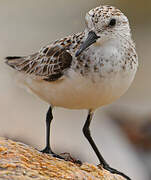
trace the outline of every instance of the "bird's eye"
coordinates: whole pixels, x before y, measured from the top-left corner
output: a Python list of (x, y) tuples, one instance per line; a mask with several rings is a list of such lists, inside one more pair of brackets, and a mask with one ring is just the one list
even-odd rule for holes
[(115, 26), (116, 24), (116, 19), (111, 19), (108, 26), (111, 27)]

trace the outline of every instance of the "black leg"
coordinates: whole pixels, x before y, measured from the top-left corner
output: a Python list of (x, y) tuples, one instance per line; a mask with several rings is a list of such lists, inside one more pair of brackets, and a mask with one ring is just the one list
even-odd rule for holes
[(46, 146), (41, 152), (50, 154), (54, 157), (56, 157), (62, 159), (64, 159), (62, 157), (54, 153), (51, 148), (50, 143), (50, 125), (53, 118), (52, 111), (52, 107), (50, 106), (47, 112), (46, 117)]
[(85, 123), (83, 128), (83, 132), (85, 136), (89, 142), (94, 151), (98, 158), (100, 162), (100, 165), (104, 167), (103, 168), (109, 171), (114, 174), (118, 174), (122, 176), (128, 180), (132, 180), (130, 178), (123, 173), (118, 171), (117, 170), (110, 167), (105, 160), (99, 151), (96, 145), (91, 136), (90, 130), (89, 126), (90, 128), (90, 124), (93, 116), (93, 111), (89, 110), (89, 111), (86, 122)]
[(52, 154), (53, 153), (50, 146), (50, 125), (53, 118), (52, 111), (52, 110), (51, 106), (50, 106), (47, 112), (46, 117), (46, 147), (41, 151), (44, 153), (48, 153)]

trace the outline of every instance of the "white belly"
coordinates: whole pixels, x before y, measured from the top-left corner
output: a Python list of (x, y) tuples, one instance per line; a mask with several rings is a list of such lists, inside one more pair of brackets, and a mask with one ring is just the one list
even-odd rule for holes
[(49, 82), (40, 80), (36, 80), (29, 78), (31, 77), (26, 77), (20, 78), (20, 82), (21, 82), (27, 87), (35, 94), (41, 98), (43, 100), (54, 106), (57, 106), (72, 109), (96, 109), (101, 106), (108, 104), (112, 102), (118, 98), (127, 90), (131, 83), (135, 75), (135, 74), (134, 70), (130, 72), (121, 74), (121, 73), (112, 74), (107, 77), (95, 78), (94, 76), (93, 80), (83, 77), (80, 75), (74, 72), (70, 72), (70, 77), (66, 77), (62, 80), (61, 80), (54, 82)]

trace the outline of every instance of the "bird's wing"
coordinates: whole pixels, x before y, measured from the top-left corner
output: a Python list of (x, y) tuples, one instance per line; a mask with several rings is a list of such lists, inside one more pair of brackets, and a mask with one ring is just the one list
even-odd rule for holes
[(6, 57), (6, 63), (13, 68), (26, 74), (29, 74), (40, 78), (49, 81), (54, 81), (60, 78), (63, 74), (63, 72), (69, 68), (71, 64), (72, 60), (72, 56), (68, 50), (68, 49), (70, 45), (69, 43), (65, 45), (57, 44), (59, 43), (55, 43), (46, 46), (42, 48), (39, 52), (29, 56), (23, 57)]

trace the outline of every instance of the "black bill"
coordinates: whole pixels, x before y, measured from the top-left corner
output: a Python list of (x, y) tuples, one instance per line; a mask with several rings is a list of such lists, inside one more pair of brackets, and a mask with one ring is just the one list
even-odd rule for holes
[(79, 49), (79, 51), (78, 49), (75, 55), (76, 57), (80, 55), (84, 50), (94, 43), (95, 43), (98, 38), (100, 38), (99, 35), (98, 37), (94, 31), (90, 31), (88, 34), (88, 35), (87, 39), (83, 42)]

